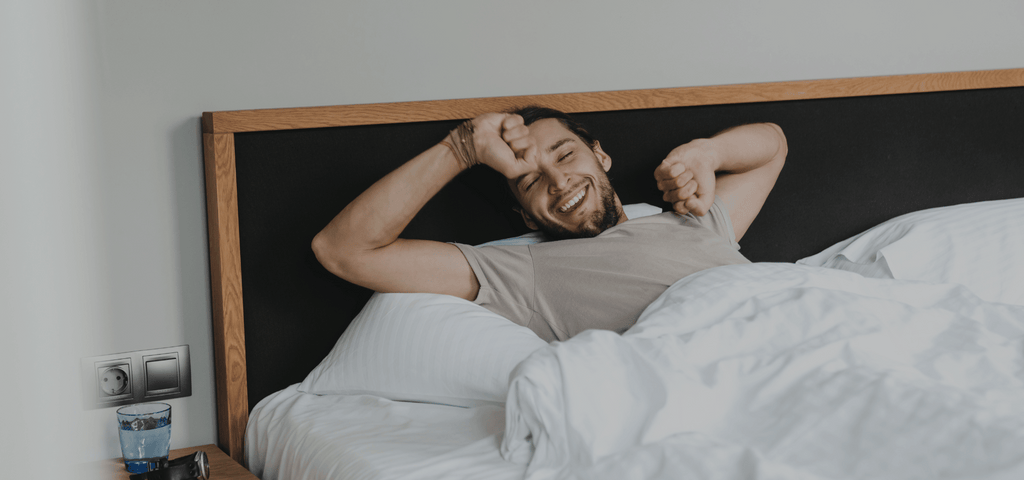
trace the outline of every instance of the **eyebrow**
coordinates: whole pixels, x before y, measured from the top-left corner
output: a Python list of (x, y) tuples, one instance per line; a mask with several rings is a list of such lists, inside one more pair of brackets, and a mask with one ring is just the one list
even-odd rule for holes
[(569, 142), (574, 142), (575, 140), (576, 139), (566, 137), (560, 140), (551, 145), (547, 151), (552, 152), (556, 150), (563, 145)]
[[(558, 141), (551, 145), (548, 149), (549, 152), (553, 152), (562, 146), (568, 143), (577, 141), (569, 136)], [(515, 179), (515, 183), (518, 189), (519, 188), (519, 184), (531, 173), (527, 173), (520, 176)]]

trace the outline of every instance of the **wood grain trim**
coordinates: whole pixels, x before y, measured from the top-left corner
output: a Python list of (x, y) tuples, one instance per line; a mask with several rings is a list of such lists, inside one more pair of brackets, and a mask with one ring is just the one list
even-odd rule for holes
[(530, 104), (552, 107), (571, 113), (774, 101), (914, 93), (1024, 86), (1024, 69), (994, 70), (851, 78), (750, 84), (521, 96), (317, 107), (208, 112), (203, 113), (203, 131), (207, 133), (226, 133), (447, 120), (470, 118), (489, 111), (503, 111)]
[(209, 236), (213, 321), (219, 447), (237, 462), (242, 463), (244, 433), (248, 418), (248, 407), (241, 267), (236, 184), (234, 134), (208, 134), (203, 134)]

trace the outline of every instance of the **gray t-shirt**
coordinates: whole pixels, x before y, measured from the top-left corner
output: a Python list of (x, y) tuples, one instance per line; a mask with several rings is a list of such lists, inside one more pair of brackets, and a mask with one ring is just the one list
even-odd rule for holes
[(480, 286), (476, 303), (534, 331), (545, 341), (564, 340), (588, 329), (606, 329), (621, 333), (634, 324), (644, 309), (674, 282), (693, 273), (716, 266), (749, 263), (740, 253), (728, 214), (717, 197), (710, 212), (702, 217), (690, 215), (681, 216), (672, 212), (629, 220), (613, 227), (593, 238), (546, 242), (532, 245), (475, 247), (456, 243), (471, 265)]

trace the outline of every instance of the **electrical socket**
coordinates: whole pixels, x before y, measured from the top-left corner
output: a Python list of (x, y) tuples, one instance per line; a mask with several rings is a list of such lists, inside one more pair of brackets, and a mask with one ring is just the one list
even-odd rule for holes
[(85, 373), (86, 399), (91, 399), (95, 405), (117, 405), (130, 403), (133, 398), (132, 379), (132, 358), (123, 354), (96, 357), (90, 362), (83, 361), (83, 372)]
[(156, 401), (191, 396), (191, 376), (189, 346), (169, 347), (83, 358), (81, 364), (85, 408), (102, 408), (151, 401)]
[(99, 374), (99, 383), (98, 387), (101, 395), (109, 397), (120, 395), (129, 391), (131, 386), (129, 372), (131, 367), (127, 364), (120, 364), (101, 368)]

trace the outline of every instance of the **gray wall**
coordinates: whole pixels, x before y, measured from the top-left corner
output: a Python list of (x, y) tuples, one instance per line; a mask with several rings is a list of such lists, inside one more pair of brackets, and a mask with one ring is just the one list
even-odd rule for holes
[(92, 1), (6, 0), (0, 3), (0, 136), (0, 298), (2, 378), (0, 446), (5, 467), (33, 478), (41, 476), (35, 465), (52, 464), (58, 457), (75, 463), (120, 456), (112, 409), (82, 410), (78, 366), (80, 357), (183, 344), (191, 345), (193, 395), (174, 401), (173, 447), (214, 442), (216, 438), (209, 284), (199, 116), (203, 111), (666, 87), (1024, 67), (1024, 2), (1009, 0), (822, 1), (616, 2), (364, 1)]

